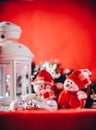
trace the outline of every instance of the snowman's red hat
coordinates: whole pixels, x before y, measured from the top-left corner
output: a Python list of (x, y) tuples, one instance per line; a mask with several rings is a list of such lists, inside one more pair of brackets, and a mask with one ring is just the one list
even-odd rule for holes
[(53, 77), (51, 75), (48, 71), (44, 70), (41, 70), (34, 81), (34, 85), (39, 83), (43, 83), (41, 82), (48, 84), (53, 85), (54, 81)]
[(68, 77), (70, 79), (74, 82), (76, 83), (79, 88), (80, 89), (84, 88), (86, 85), (90, 85), (91, 84), (91, 80), (90, 77), (92, 73), (90, 73), (92, 72), (87, 69), (79, 69), (77, 70), (72, 72)]

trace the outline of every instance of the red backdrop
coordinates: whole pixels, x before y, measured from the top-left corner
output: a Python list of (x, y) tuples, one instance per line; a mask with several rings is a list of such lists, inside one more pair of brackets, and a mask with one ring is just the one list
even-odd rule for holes
[(83, 0), (64, 0), (63, 2), (60, 0), (56, 1), (52, 0), (48, 1), (39, 1), (34, 0), (30, 2), (31, 1), (29, 0), (29, 2), (0, 2), (0, 22), (5, 21), (10, 21), (15, 23), (21, 26), (23, 32), (19, 40), (22, 43), (29, 47), (35, 56), (34, 59), (38, 64), (48, 60), (58, 59), (61, 63), (63, 67), (68, 68), (76, 69), (77, 68), (88, 68), (93, 72), (92, 79), (96, 81), (96, 27), (96, 12), (94, 3), (90, 0), (84, 2)]

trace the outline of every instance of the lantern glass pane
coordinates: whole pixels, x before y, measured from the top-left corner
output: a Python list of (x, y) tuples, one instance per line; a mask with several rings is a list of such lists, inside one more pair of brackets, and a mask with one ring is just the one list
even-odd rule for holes
[(30, 83), (29, 70), (29, 63), (16, 63), (16, 95), (18, 98), (22, 98), (22, 95), (25, 95), (29, 93)]
[(10, 68), (11, 68), (9, 63), (0, 63), (0, 96), (9, 97), (10, 95)]

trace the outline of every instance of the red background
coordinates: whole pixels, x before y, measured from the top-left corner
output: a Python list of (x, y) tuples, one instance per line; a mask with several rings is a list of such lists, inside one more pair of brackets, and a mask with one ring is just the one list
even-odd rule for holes
[(18, 0), (15, 2), (11, 0), (10, 2), (0, 2), (0, 22), (5, 21), (10, 21), (17, 24), (21, 26), (22, 30), (22, 34), (19, 40), (22, 43), (29, 47), (30, 49), (33, 53), (35, 57), (34, 58), (34, 59), (38, 65), (39, 64), (45, 61), (50, 60), (58, 59), (61, 63), (63, 67), (68, 68), (76, 69), (77, 68), (88, 68), (93, 72), (92, 79), (96, 81), (96, 8), (95, 10), (96, 5), (94, 1), (92, 0), (62, 0), (64, 1), (58, 0), (47, 0), (43, 1), (37, 0), (30, 1)]
[[(21, 26), (23, 32), (19, 40), (22, 43), (29, 47), (35, 56), (34, 59), (38, 64), (48, 60), (58, 59), (61, 63), (63, 67), (68, 68), (76, 69), (77, 68), (89, 68), (93, 72), (92, 79), (96, 81), (96, 23), (96, 7), (95, 0), (41, 0), (35, 0), (27, 2), (24, 0), (9, 0), (12, 2), (6, 2), (7, 0), (1, 0), (0, 5), (0, 22), (5, 21), (10, 21), (17, 24)], [(85, 110), (64, 110), (53, 112), (44, 111), (44, 112), (39, 111), (29, 112), (12, 113), (8, 112), (7, 113), (1, 112), (0, 115), (0, 129), (4, 129), (17, 130), (21, 129), (26, 130), (26, 129), (31, 130), (31, 129), (38, 130), (36, 129), (43, 130), (50, 130), (48, 129), (59, 130), (63, 129), (68, 130), (79, 130), (83, 129), (88, 130), (96, 130), (96, 110), (90, 110), (83, 109)]]

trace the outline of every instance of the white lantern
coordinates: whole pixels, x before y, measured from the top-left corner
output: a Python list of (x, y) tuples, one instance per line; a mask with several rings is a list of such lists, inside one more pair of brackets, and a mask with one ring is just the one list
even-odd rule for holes
[(22, 98), (22, 96), (28, 94), (26, 93), (31, 93), (31, 78), (31, 64), (33, 56), (33, 55), (29, 49), (25, 46), (22, 44), (17, 42), (18, 39), (21, 33), (21, 28), (18, 26), (10, 22), (1, 22), (0, 25), (0, 102), (5, 102), (17, 99)]

